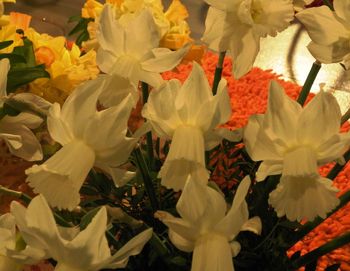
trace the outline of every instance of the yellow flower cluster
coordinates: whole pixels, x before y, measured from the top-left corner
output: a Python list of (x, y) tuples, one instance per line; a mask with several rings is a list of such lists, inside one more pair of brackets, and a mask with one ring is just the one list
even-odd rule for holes
[[(73, 43), (69, 44), (65, 37), (53, 37), (47, 34), (40, 34), (32, 28), (29, 28), (30, 20), (30, 16), (18, 13), (11, 13), (9, 17), (9, 24), (0, 28), (0, 41), (4, 41), (11, 40), (15, 42), (12, 45), (0, 51), (0, 53), (11, 53), (15, 46), (23, 45), (21, 35), (16, 33), (16, 29), (22, 29), (26, 37), (33, 42), (33, 46), (37, 64), (44, 64), (51, 77), (38, 79), (29, 84), (29, 88), (25, 90), (42, 97), (51, 102), (59, 102), (61, 105), (71, 92), (81, 83), (87, 80), (94, 79), (99, 72), (96, 63), (96, 51), (90, 51), (82, 55), (78, 46)], [(20, 91), (25, 91), (21, 89)]]
[[(162, 38), (160, 46), (176, 50), (183, 46), (187, 42), (191, 41), (190, 34), (190, 28), (185, 20), (188, 16), (188, 12), (184, 5), (178, 0), (173, 0), (167, 11), (164, 12), (164, 8), (161, 0), (106, 0), (106, 3), (112, 4), (114, 8), (116, 17), (122, 24), (127, 22), (145, 8), (149, 8), (152, 12), (155, 21), (158, 27), (159, 32)], [(97, 28), (98, 21), (103, 5), (99, 2), (95, 0), (86, 0), (86, 1), (82, 9), (82, 17), (94, 19), (95, 21), (89, 23), (88, 29), (90, 37), (90, 40), (84, 43), (84, 48), (88, 50), (98, 47), (95, 39), (95, 35)]]
[(96, 54), (93, 50), (81, 56), (81, 52), (79, 48), (75, 43), (71, 44), (71, 48), (67, 48), (69, 45), (64, 37), (52, 37), (46, 34), (40, 34), (30, 27), (25, 33), (29, 40), (33, 42), (36, 58), (38, 64), (44, 64), (50, 75), (50, 79), (46, 78), (38, 79), (31, 83), (29, 89), (30, 92), (40, 96), (51, 102), (58, 102), (62, 104), (69, 94), (82, 82), (95, 78), (99, 72), (99, 71), (96, 65)]

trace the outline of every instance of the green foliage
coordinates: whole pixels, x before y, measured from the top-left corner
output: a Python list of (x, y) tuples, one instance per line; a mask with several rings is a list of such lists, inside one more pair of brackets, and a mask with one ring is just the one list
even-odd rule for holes
[(79, 16), (74, 16), (70, 18), (68, 22), (76, 22), (76, 24), (74, 28), (70, 31), (68, 35), (70, 36), (74, 35), (78, 35), (77, 36), (75, 43), (79, 46), (81, 46), (82, 42), (83, 42), (89, 39), (89, 34), (87, 29), (89, 21), (90, 22), (95, 20), (91, 19), (82, 18)]
[[(49, 78), (49, 73), (45, 69), (44, 65), (37, 65), (36, 63), (34, 51), (32, 42), (27, 38), (23, 38), (23, 46), (19, 46), (15, 47), (12, 53), (8, 54), (0, 54), (0, 59), (8, 58), (10, 62), (10, 69), (8, 75), (7, 88), (7, 92), (9, 93), (14, 91), (18, 88), (31, 82), (36, 79), (41, 78)], [(0, 48), (5, 48), (13, 43), (9, 41), (0, 43)]]

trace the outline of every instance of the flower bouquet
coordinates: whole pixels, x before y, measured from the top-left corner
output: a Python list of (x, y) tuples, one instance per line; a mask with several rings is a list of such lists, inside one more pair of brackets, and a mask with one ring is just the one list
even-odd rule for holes
[[(342, 219), (343, 232), (336, 237), (320, 241), (310, 250), (303, 249), (299, 242), (315, 235), (315, 230), (337, 212), (345, 209), (350, 199), (350, 190), (341, 189), (335, 179), (343, 174), (349, 159), (350, 136), (347, 123), (350, 113), (342, 115), (335, 96), (321, 89), (317, 96), (309, 93), (322, 63), (341, 63), (346, 73), (349, 67), (350, 0), (319, 1), (316, 6), (310, 7), (313, 1), (291, 0), (205, 0), (209, 7), (202, 41), (211, 51), (205, 53), (205, 46), (194, 44), (186, 19), (189, 13), (179, 0), (173, 0), (167, 11), (158, 0), (107, 0), (105, 4), (94, 0), (87, 0), (80, 15), (69, 20), (76, 23), (70, 34), (76, 37), (75, 42), (39, 33), (30, 27), (30, 16), (18, 13), (4, 14), (3, 2), (15, 1), (1, 1), (0, 60), (0, 102), (1, 174), (0, 271), (29, 270), (84, 271), (111, 270), (190, 270), (194, 271), (267, 270), (350, 270), (350, 259), (339, 253), (329, 261), (321, 261), (326, 254), (336, 252), (350, 241), (350, 220)], [(274, 75), (258, 77), (267, 83), (256, 93), (250, 75), (261, 72), (253, 67), (262, 39), (282, 31), (294, 20), (299, 20), (305, 27), (312, 40), (308, 47), (315, 60), (303, 87), (293, 86)], [(251, 104), (265, 94), (265, 104), (242, 117), (237, 115), (236, 91)]]

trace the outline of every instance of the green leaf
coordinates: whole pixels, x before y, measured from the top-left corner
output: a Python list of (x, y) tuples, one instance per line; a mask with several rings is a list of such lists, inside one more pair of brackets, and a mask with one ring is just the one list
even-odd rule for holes
[(85, 30), (86, 31), (87, 31), (87, 27), (89, 22), (93, 21), (93, 19), (91, 19), (81, 18), (78, 22), (76, 26), (67, 34), (70, 36), (71, 36)]
[(4, 54), (0, 54), (0, 59), (8, 58), (10, 62), (11, 66), (17, 63), (25, 63), (26, 61), (26, 59), (21, 55), (10, 53), (11, 54), (5, 53)]
[(6, 48), (12, 44), (13, 44), (13, 41), (11, 40), (7, 41), (0, 42), (0, 50), (4, 49), (5, 48)]
[(18, 46), (14, 48), (13, 53), (14, 54), (23, 56), (25, 59), (25, 63), (16, 65), (16, 67), (33, 67), (37, 65), (36, 62), (33, 46), (33, 44), (29, 39), (25, 38), (23, 38), (23, 46)]
[(1, 107), (1, 114), (12, 116), (16, 116), (21, 112), (17, 110), (6, 103), (5, 102), (2, 109)]
[(81, 221), (79, 226), (81, 231), (85, 229), (89, 224), (100, 209), (100, 207), (96, 208), (91, 210), (82, 217)]
[(8, 79), (7, 90), (8, 92), (12, 92), (16, 90), (17, 88), (21, 86), (29, 83), (38, 78), (49, 78), (50, 76), (48, 72), (45, 69), (43, 65), (37, 65), (39, 66), (32, 67), (16, 68), (10, 69), (9, 73), (8, 74)]
[(70, 17), (69, 16), (68, 23), (70, 23), (75, 22), (80, 20), (81, 18), (81, 16), (79, 15), (75, 15)]
[(89, 38), (89, 33), (87, 31), (83, 31), (77, 38), (76, 40), (76, 44), (79, 46), (81, 46), (82, 42), (87, 41)]

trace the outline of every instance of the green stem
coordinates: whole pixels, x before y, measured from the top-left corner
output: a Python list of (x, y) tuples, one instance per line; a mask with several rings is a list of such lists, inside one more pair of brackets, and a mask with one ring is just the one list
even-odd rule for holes
[(350, 116), (350, 108), (349, 108), (346, 113), (342, 116), (341, 121), (341, 125), (342, 125), (347, 121), (349, 120)]
[[(152, 132), (148, 132), (146, 135), (147, 149), (147, 153), (149, 160), (149, 165), (152, 170), (153, 170), (154, 166), (154, 154), (153, 141)], [(141, 86), (143, 99), (143, 104), (146, 104), (148, 100), (149, 92), (149, 87), (147, 83), (143, 82), (141, 82)]]
[(268, 234), (267, 235), (253, 250), (255, 251), (259, 249), (273, 234), (277, 228), (279, 224), (280, 220), (281, 219), (279, 219)]
[(32, 199), (28, 195), (24, 194), (24, 193), (9, 189), (1, 185), (0, 186), (0, 194), (3, 193), (10, 196), (14, 197), (23, 201), (24, 203), (29, 204)]
[[(295, 235), (293, 239), (293, 244), (304, 237), (305, 236), (323, 222), (326, 219), (320, 218), (322, 217), (317, 217), (316, 219), (303, 225), (301, 229), (295, 233)], [(329, 217), (347, 204), (350, 200), (350, 190), (345, 193), (339, 198), (340, 202), (338, 206), (333, 210), (329, 213), (327, 214), (327, 218)]]
[(317, 61), (315, 61), (312, 66), (306, 80), (302, 89), (297, 100), (297, 102), (303, 106), (310, 92), (312, 86), (314, 82), (321, 67), (321, 64)]
[(323, 0), (323, 3), (329, 7), (333, 12), (334, 10), (334, 8), (332, 4), (329, 0)]
[(226, 55), (226, 51), (222, 52), (220, 52), (218, 62), (215, 71), (213, 83), (212, 89), (213, 95), (216, 95), (218, 86), (222, 76), (223, 65), (225, 56)]
[(331, 170), (328, 174), (327, 177), (329, 179), (334, 180), (337, 176), (343, 169), (348, 161), (349, 161), (350, 157), (350, 148), (343, 156), (346, 162), (343, 164), (341, 164), (337, 163)]
[(329, 242), (310, 252), (300, 257), (293, 262), (293, 268), (297, 269), (316, 260), (320, 257), (336, 249), (341, 247), (350, 242), (350, 232), (347, 232), (341, 236), (337, 238), (336, 238)]
[(134, 151), (135, 157), (143, 179), (146, 192), (150, 200), (151, 205), (153, 212), (157, 211), (159, 208), (159, 206), (157, 198), (150, 173), (140, 148), (136, 148)]

